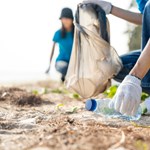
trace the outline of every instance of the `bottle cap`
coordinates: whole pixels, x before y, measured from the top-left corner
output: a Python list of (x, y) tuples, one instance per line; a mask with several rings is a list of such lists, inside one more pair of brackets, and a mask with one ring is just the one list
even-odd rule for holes
[(96, 100), (92, 99), (88, 99), (90, 100), (87, 100), (85, 106), (86, 110), (90, 111), (94, 111), (96, 109), (97, 105), (97, 104)]

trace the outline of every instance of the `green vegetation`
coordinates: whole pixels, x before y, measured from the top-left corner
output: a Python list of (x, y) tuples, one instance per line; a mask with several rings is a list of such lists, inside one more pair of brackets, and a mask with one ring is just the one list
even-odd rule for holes
[(74, 107), (72, 108), (70, 109), (72, 110), (65, 111), (69, 114), (77, 113), (78, 109), (78, 107)]
[[(114, 85), (115, 86), (112, 86), (103, 93), (105, 94), (107, 98), (113, 98), (116, 93), (118, 86)], [(141, 96), (141, 100), (144, 101), (146, 101), (144, 100), (150, 96), (150, 95), (146, 93), (143, 92)]]
[(144, 141), (139, 140), (135, 142), (135, 146), (137, 150), (148, 150), (149, 149), (148, 146)]
[(38, 90), (34, 90), (33, 89), (32, 94), (37, 95), (39, 95), (39, 91)]
[(55, 89), (50, 92), (54, 93), (61, 94), (63, 93), (63, 91), (59, 89)]
[[(128, 38), (128, 47), (130, 51), (133, 50), (137, 50), (141, 48), (141, 32), (142, 28), (141, 26), (128, 23), (127, 26), (127, 30), (124, 32), (127, 34)], [(137, 4), (136, 4), (135, 0), (132, 0), (131, 5), (130, 3), (129, 9), (133, 8), (137, 8)]]
[(60, 110), (63, 106), (64, 108), (64, 104), (57, 104), (56, 106), (56, 110)]
[(108, 97), (106, 98), (113, 98), (116, 93), (118, 86), (114, 85), (115, 86), (112, 86), (103, 93)]
[(75, 93), (73, 93), (72, 97), (76, 99), (79, 99), (80, 98), (79, 94)]
[(141, 98), (142, 101), (146, 101), (144, 100), (149, 97), (149, 94), (143, 92)]
[(137, 50), (141, 48), (141, 33), (142, 27), (141, 26), (137, 26), (133, 25), (129, 24), (131, 25), (128, 25), (128, 30), (126, 32), (128, 36), (128, 40), (129, 38), (128, 42), (128, 46), (130, 51), (133, 50)]
[(61, 94), (65, 94), (69, 96), (70, 98), (79, 99), (80, 99), (80, 95), (76, 93), (71, 93), (64, 88), (58, 88), (53, 90), (52, 89), (51, 93)]
[(63, 87), (62, 87), (55, 89), (51, 90), (51, 93), (62, 94), (69, 94), (68, 90), (67, 90)]
[(32, 90), (32, 94), (37, 95), (39, 95), (48, 94), (49, 92), (47, 88), (42, 88), (39, 90)]

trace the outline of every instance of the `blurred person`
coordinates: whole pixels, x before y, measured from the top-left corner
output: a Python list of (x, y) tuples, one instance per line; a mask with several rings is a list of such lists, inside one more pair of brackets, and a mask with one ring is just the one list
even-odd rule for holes
[[(84, 3), (93, 3), (98, 5), (104, 10), (106, 14), (110, 14), (135, 24), (142, 25), (142, 46), (141, 51), (134, 51), (122, 56), (120, 56), (121, 60), (122, 60), (123, 66), (122, 70), (120, 72), (114, 79), (120, 82), (122, 82), (119, 87), (115, 96), (110, 104), (110, 107), (114, 108), (119, 112), (126, 115), (134, 115), (139, 107), (141, 100), (142, 89), (145, 92), (150, 93), (150, 0), (136, 0), (140, 13), (136, 13), (116, 7), (109, 2), (100, 0), (85, 0)], [(148, 97), (147, 102), (150, 100)], [(150, 104), (147, 105), (150, 107)]]
[(58, 56), (56, 60), (55, 67), (57, 71), (61, 74), (61, 81), (64, 82), (68, 67), (72, 50), (73, 43), (74, 31), (73, 17), (73, 13), (71, 9), (69, 8), (63, 8), (61, 12), (60, 18), (59, 18), (62, 24), (62, 25), (61, 29), (57, 30), (54, 35), (53, 39), (53, 43), (52, 50), (50, 57), (50, 63), (48, 69), (47, 68), (46, 73), (49, 73), (51, 66), (51, 64), (55, 48), (57, 42), (59, 46), (59, 52)]

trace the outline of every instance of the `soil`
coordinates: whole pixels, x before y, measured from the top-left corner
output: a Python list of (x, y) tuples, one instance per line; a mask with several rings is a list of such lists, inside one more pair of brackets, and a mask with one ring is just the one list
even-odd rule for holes
[(61, 84), (49, 81), (32, 84), (20, 85), (8, 87), (1, 87), (0, 92), (0, 150), (150, 150), (150, 116), (143, 116), (139, 121), (135, 122), (129, 122), (117, 119), (108, 119), (98, 115), (94, 115), (93, 113), (85, 111), (84, 106), (86, 101), (82, 99), (75, 94), (69, 93)]
[(9, 103), (16, 105), (24, 106), (27, 105), (33, 106), (40, 105), (42, 102), (42, 100), (40, 96), (37, 96), (30, 93), (27, 93), (26, 90), (24, 90), (17, 88), (2, 88), (0, 91), (0, 96), (1, 94), (0, 101), (7, 101)]

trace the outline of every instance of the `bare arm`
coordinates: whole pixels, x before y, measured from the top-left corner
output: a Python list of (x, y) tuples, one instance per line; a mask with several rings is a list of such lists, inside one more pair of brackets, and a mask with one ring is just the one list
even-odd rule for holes
[(54, 42), (53, 44), (51, 53), (50, 58), (50, 63), (51, 63), (54, 53), (56, 43)]
[(49, 73), (51, 65), (52, 60), (54, 53), (56, 43), (54, 41), (52, 48), (52, 50), (50, 56), (50, 61), (48, 69), (47, 68), (46, 73)]
[(145, 48), (142, 53), (133, 69), (131, 70), (130, 74), (140, 78), (142, 79), (146, 74), (149, 70), (150, 68), (150, 38)]
[(125, 20), (132, 23), (139, 25), (143, 24), (142, 23), (142, 14), (138, 13), (131, 12), (127, 10), (122, 9), (115, 6), (112, 6), (112, 9), (111, 14), (115, 16)]

